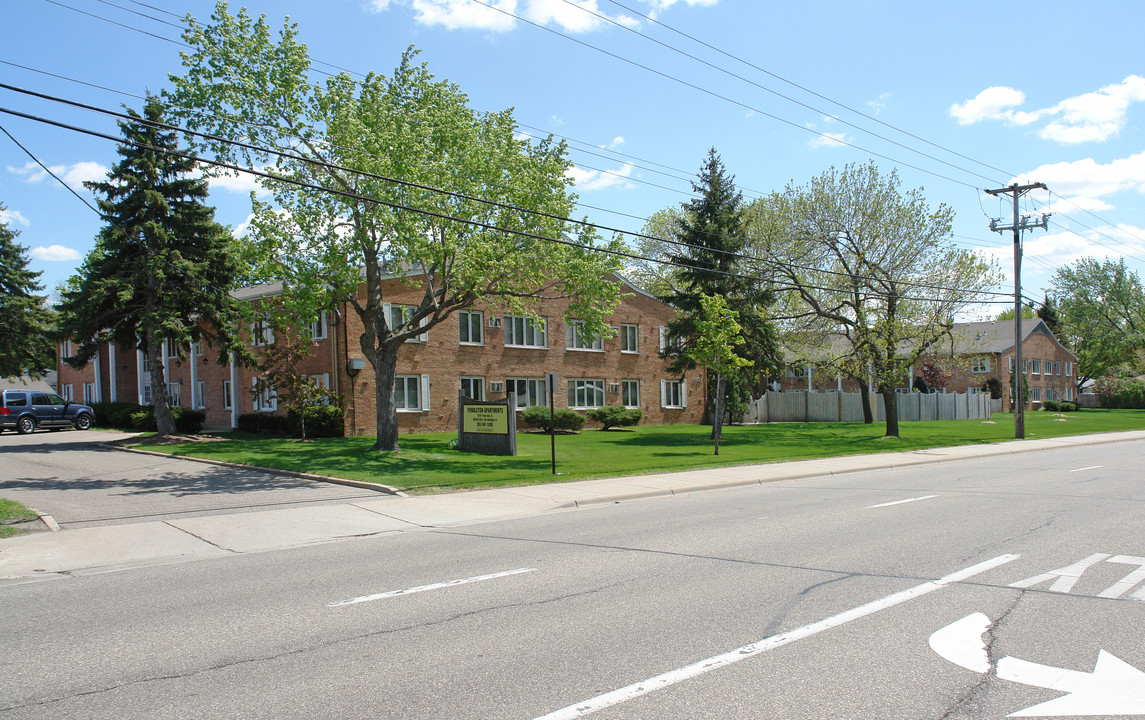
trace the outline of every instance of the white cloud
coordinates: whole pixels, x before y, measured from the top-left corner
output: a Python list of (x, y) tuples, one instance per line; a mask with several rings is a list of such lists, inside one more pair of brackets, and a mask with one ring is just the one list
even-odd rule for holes
[(511, 15), (517, 12), (517, 0), (489, 0), (485, 1), (471, 0), (411, 0), (410, 4), (415, 12), (415, 21), (428, 26), (440, 25), (450, 30), (461, 29), (475, 29), (502, 32), (510, 30), (516, 25), (516, 21)]
[(866, 102), (867, 106), (870, 107), (874, 115), (878, 115), (885, 106), (885, 102), (892, 94), (885, 92), (880, 94), (877, 98)]
[(621, 146), (625, 145), (625, 140), (623, 136), (616, 136), (613, 140), (609, 147), (610, 149), (614, 149)]
[(821, 133), (809, 140), (808, 145), (813, 148), (834, 147), (840, 147), (845, 146), (847, 139), (845, 131), (838, 133)]
[[(517, 25), (516, 16), (538, 24), (557, 27), (570, 33), (586, 33), (609, 26), (610, 20), (630, 29), (640, 26), (638, 19), (626, 14), (608, 15), (600, 6), (597, 0), (484, 0), (368, 0), (367, 9), (376, 12), (383, 12), (397, 5), (405, 5), (413, 9), (415, 21), (423, 25), (444, 27), (450, 30), (467, 29), (506, 32), (514, 29)], [(712, 6), (719, 0), (642, 0), (645, 5), (650, 5), (649, 16), (653, 16), (680, 1), (689, 5)]]
[(1068, 98), (1050, 107), (1031, 111), (1014, 110), (1025, 103), (1025, 93), (1011, 87), (990, 87), (965, 102), (952, 105), (949, 112), (961, 126), (989, 120), (999, 120), (1009, 125), (1026, 126), (1048, 117), (1054, 118), (1037, 132), (1041, 138), (1064, 144), (1075, 144), (1085, 142), (1101, 142), (1117, 136), (1126, 123), (1129, 107), (1132, 103), (1145, 101), (1145, 77), (1130, 75), (1120, 82), (1103, 87), (1096, 91)]
[[(70, 165), (56, 165), (48, 166), (52, 173), (63, 180), (68, 186), (78, 191), (84, 191), (83, 182), (88, 181), (96, 182), (105, 180), (109, 169), (99, 163), (84, 161)], [(21, 177), (28, 183), (38, 183), (49, 177), (49, 173), (36, 163), (30, 162), (21, 167), (7, 166), (9, 172)]]
[(35, 259), (47, 262), (62, 262), (77, 261), (81, 259), (80, 253), (74, 249), (65, 247), (57, 244), (54, 244), (46, 247), (42, 246), (32, 248), (29, 253)]
[[(259, 176), (249, 173), (243, 173), (233, 174), (228, 174), (215, 177), (206, 177), (212, 189), (220, 189), (247, 195), (254, 191), (259, 197), (269, 195), (269, 191), (261, 184)], [(254, 168), (264, 172), (271, 169), (271, 167)]]
[(566, 174), (573, 179), (577, 191), (591, 191), (604, 189), (615, 186), (632, 187), (632, 185), (628, 180), (634, 168), (632, 164), (625, 163), (622, 167), (616, 170), (601, 171), (593, 170), (585, 170), (574, 166), (570, 167)]
[(1024, 174), (1023, 178), (1033, 178), (1048, 185), (1049, 189), (1058, 195), (1084, 197), (1092, 200), (1121, 191), (1132, 190), (1145, 194), (1145, 151), (1129, 157), (1115, 160), (1104, 165), (1090, 158), (1071, 162), (1064, 162), (1044, 165)]
[(606, 23), (600, 16), (606, 15), (598, 8), (596, 0), (571, 0), (567, 3), (562, 0), (530, 0), (524, 13), (524, 17), (539, 24), (546, 25), (555, 25), (569, 32), (580, 33), (596, 30)]
[(30, 227), (30, 222), (23, 214), (18, 211), (9, 209), (0, 209), (0, 223), (7, 224), (18, 223), (26, 227)]

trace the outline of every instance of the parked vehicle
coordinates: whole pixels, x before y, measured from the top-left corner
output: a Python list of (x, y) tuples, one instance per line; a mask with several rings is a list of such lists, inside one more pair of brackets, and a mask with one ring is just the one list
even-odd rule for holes
[(87, 430), (92, 426), (95, 414), (93, 408), (85, 404), (68, 402), (56, 394), (33, 390), (4, 390), (0, 399), (0, 432), (6, 429), (12, 429), (22, 434), (33, 433), (38, 427), (52, 430), (68, 427), (73, 427), (79, 430)]

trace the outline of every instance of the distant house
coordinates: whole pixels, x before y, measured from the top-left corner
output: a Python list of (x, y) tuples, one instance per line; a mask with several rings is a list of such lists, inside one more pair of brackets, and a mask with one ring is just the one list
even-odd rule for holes
[[(26, 375), (18, 377), (8, 377), (0, 378), (0, 391), (11, 389), (20, 390), (33, 390), (53, 393), (56, 391), (49, 382), (47, 376), (37, 380)], [(50, 373), (54, 376), (55, 372)]]
[[(541, 301), (534, 318), (511, 314), (494, 304), (479, 303), (406, 342), (398, 352), (396, 397), (400, 432), (456, 431), (459, 391), (478, 400), (500, 399), (512, 393), (519, 408), (549, 404), (544, 382), (545, 372), (557, 372), (559, 380), (554, 405), (582, 410), (614, 404), (640, 408), (648, 424), (699, 423), (704, 405), (703, 371), (672, 375), (658, 354), (666, 341), (666, 327), (676, 311), (618, 276), (625, 296), (609, 318), (616, 335), (608, 339), (586, 337), (575, 322), (563, 319), (568, 300)], [(197, 344), (190, 347), (166, 344), (162, 358), (171, 404), (204, 411), (208, 428), (236, 428), (238, 416), (247, 412), (284, 413), (272, 389), (261, 389), (256, 372), (233, 364), (219, 366), (215, 349)], [(351, 308), (343, 304), (309, 325), (315, 350), (297, 368), (342, 399), (346, 435), (370, 435), (376, 431), (374, 376), (360, 348), (361, 320)], [(79, 371), (60, 363), (60, 388), (88, 402), (111, 401), (151, 404), (151, 378), (142, 352), (105, 343), (92, 361)], [(393, 276), (384, 281), (385, 311), (396, 320), (422, 300), (422, 291)], [(269, 323), (259, 322), (244, 331), (243, 338), (257, 355), (275, 339)], [(281, 283), (240, 288), (231, 295), (254, 304), (282, 293)], [(58, 350), (65, 356), (72, 352), (71, 343), (65, 341)]]
[[(922, 375), (924, 362), (934, 362), (950, 377), (943, 387), (932, 389), (939, 392), (981, 392), (991, 378), (997, 379), (1004, 390), (1000, 410), (1011, 411), (1013, 406), (1009, 391), (1014, 361), (1014, 320), (959, 323), (954, 326), (951, 339), (937, 344), (932, 352), (894, 382), (898, 390), (910, 393), (915, 378)], [(1023, 363), (1026, 369), (1029, 400), (1027, 407), (1037, 409), (1046, 400), (1077, 400), (1076, 381), (1077, 357), (1060, 343), (1041, 319), (1025, 319), (1021, 323)], [(787, 392), (858, 392), (858, 381), (830, 373), (828, 359), (847, 351), (843, 341), (837, 337), (819, 351), (824, 363), (790, 363), (777, 389)], [(874, 391), (874, 382), (868, 385)]]

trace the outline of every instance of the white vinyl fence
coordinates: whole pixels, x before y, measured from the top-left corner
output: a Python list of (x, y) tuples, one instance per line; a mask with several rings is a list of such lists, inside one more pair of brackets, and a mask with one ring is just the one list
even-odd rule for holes
[[(839, 392), (767, 392), (762, 397), (750, 404), (748, 410), (741, 418), (742, 423), (791, 422), (863, 422), (863, 415), (860, 394)], [(993, 411), (989, 393), (953, 394), (896, 393), (899, 421), (951, 420), (989, 418)], [(875, 421), (885, 421), (883, 396), (871, 392), (870, 397), (876, 411)]]

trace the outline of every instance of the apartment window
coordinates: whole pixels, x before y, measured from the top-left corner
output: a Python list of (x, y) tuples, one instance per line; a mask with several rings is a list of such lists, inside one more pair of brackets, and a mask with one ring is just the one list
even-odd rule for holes
[(205, 402), (204, 398), (205, 390), (205, 381), (198, 381), (194, 389), (194, 395), (192, 399), (192, 409), (200, 409), (205, 408)]
[(397, 376), (395, 384), (395, 405), (398, 411), (417, 411), (429, 409), (429, 382), (428, 375), (409, 375), (407, 376)]
[(1041, 402), (1042, 398), (1042, 388), (1038, 387), (1033, 387), (1035, 388), (1030, 388), (1031, 398), (1031, 402)]
[(583, 321), (573, 320), (569, 322), (567, 330), (567, 347), (571, 350), (584, 350), (603, 351), (603, 340), (599, 335), (595, 336), (589, 336), (585, 331)]
[(621, 385), (621, 390), (622, 404), (626, 407), (632, 408), (639, 407), (639, 380), (622, 380)]
[(605, 406), (604, 380), (588, 379), (574, 379), (568, 381), (568, 408), (598, 408)]
[(149, 384), (145, 384), (143, 387), (142, 400), (142, 405), (151, 405), (153, 400), (152, 397), (152, 386)]
[(268, 382), (259, 377), (254, 377), (252, 380), (252, 404), (255, 412), (273, 412), (277, 410), (277, 397), (275, 392)]
[(1053, 361), (1053, 375), (1061, 375), (1061, 361)]
[(232, 389), (230, 380), (225, 380), (223, 383), (223, 409), (229, 410), (233, 408), (232, 397)]
[(1065, 376), (1070, 377), (1072, 376), (1072, 361), (1065, 361), (1064, 366)]
[(1044, 400), (1048, 402), (1054, 400), (1054, 392), (1052, 388), (1044, 388)]
[(83, 383), (83, 400), (84, 404), (90, 404), (96, 401), (96, 389), (95, 383)]
[(1010, 373), (1013, 373), (1015, 368), (1015, 360), (1017, 359), (1012, 355), (1008, 357), (1009, 363), (1009, 369)]
[(274, 343), (274, 332), (267, 319), (263, 318), (251, 323), (250, 333), (251, 335), (251, 345), (256, 347), (263, 346)]
[(1067, 401), (1073, 401), (1074, 397), (1073, 388), (1067, 387), (1064, 392), (1064, 399)]
[[(411, 305), (403, 305), (388, 303), (383, 303), (383, 312), (390, 330), (395, 332), (404, 326), (408, 329), (412, 329), (412, 320), (418, 307)], [(426, 342), (428, 333), (423, 332), (407, 338), (406, 342)], [(424, 326), (427, 318), (422, 318), (419, 325)]]
[(74, 353), (73, 352), (73, 342), (69, 339), (62, 341), (61, 347), (61, 356), (64, 358), (72, 357)]
[(461, 377), (461, 392), (467, 397), (473, 400), (482, 401), (486, 400), (485, 391), (485, 381), (483, 377)]
[(621, 353), (638, 353), (638, 325), (632, 324), (622, 324), (619, 331), (621, 343)]
[[(322, 373), (307, 376), (307, 379), (312, 383), (318, 387), (328, 390), (330, 386), (330, 373)], [(330, 404), (330, 396), (328, 392), (322, 396), (321, 404), (326, 405)]]
[(142, 371), (146, 379), (145, 382), (150, 382), (149, 378), (151, 370), (150, 358), (145, 350), (142, 355), (143, 362), (143, 366)]
[(659, 326), (659, 347), (661, 354), (669, 351), (674, 352), (679, 352), (683, 350), (683, 339), (676, 336), (669, 336), (667, 326)]
[(170, 358), (174, 358), (179, 356), (178, 344), (174, 338), (167, 338), (164, 345), (165, 347), (166, 357)]
[(473, 344), (478, 345), (483, 344), (483, 313), (479, 311), (462, 311), (458, 313), (459, 321), (459, 342), (462, 344)]
[(687, 398), (686, 391), (686, 381), (678, 380), (661, 380), (661, 406), (667, 408), (681, 408), (686, 407)]
[(529, 318), (522, 316), (505, 316), (504, 320), (505, 346), (547, 348), (547, 318)]
[(317, 319), (310, 323), (310, 336), (313, 341), (319, 341), (327, 339), (328, 333), (327, 317), (325, 313), (320, 313)]
[(1030, 358), (1029, 365), (1031, 374), (1042, 374), (1042, 359), (1036, 359)]
[(73, 388), (72, 384), (64, 384), (60, 386), (60, 392), (63, 400), (68, 403), (73, 402)]
[(971, 373), (988, 373), (990, 370), (990, 359), (985, 356), (979, 356), (971, 358)]
[(506, 382), (506, 393), (516, 395), (516, 408), (521, 408), (535, 405), (548, 406), (546, 383), (544, 378), (508, 378)]
[(174, 407), (181, 407), (181, 383), (167, 383), (167, 389), (169, 406)]

